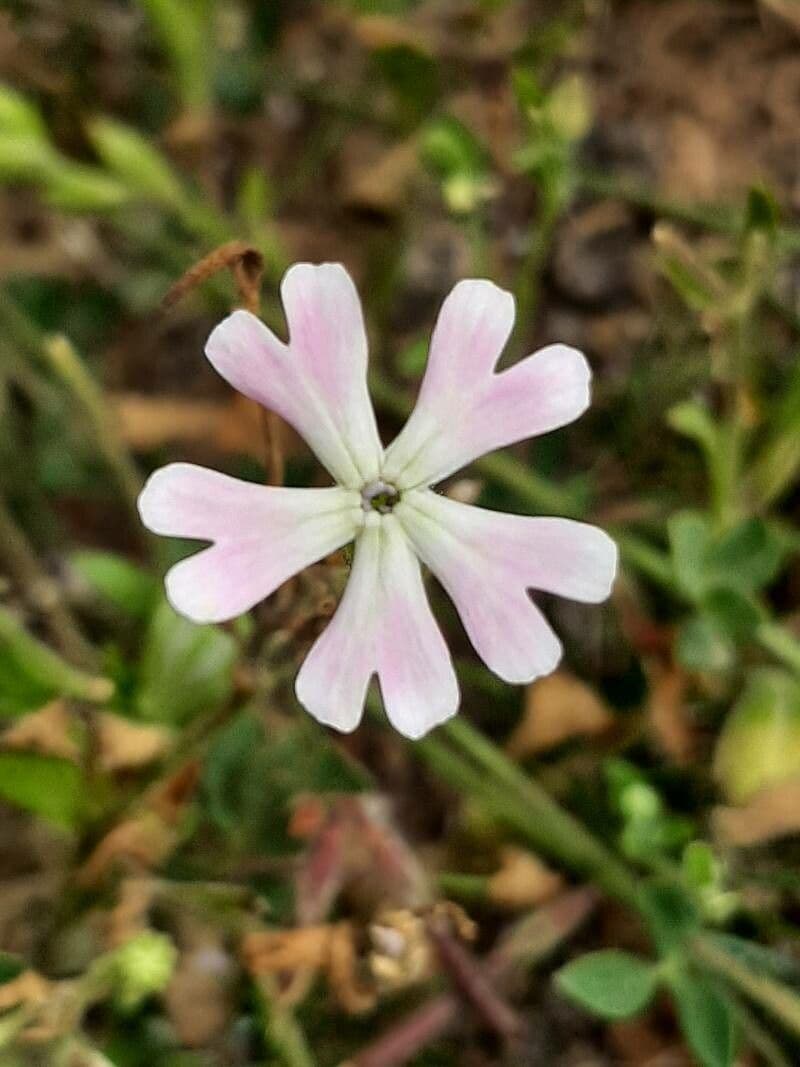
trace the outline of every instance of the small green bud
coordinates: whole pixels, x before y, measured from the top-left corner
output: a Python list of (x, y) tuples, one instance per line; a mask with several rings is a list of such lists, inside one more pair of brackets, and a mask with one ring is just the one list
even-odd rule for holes
[(662, 804), (657, 792), (644, 782), (636, 782), (624, 789), (620, 798), (620, 808), (626, 819), (639, 822), (650, 821), (658, 817), (662, 810)]
[(146, 931), (128, 941), (112, 955), (112, 983), (115, 1002), (123, 1011), (134, 1012), (148, 998), (164, 991), (171, 979), (177, 960), (178, 952), (169, 936), (153, 931)]

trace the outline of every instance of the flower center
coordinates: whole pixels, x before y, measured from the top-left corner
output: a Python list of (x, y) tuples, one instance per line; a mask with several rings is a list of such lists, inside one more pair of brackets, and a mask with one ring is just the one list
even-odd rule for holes
[(362, 507), (365, 512), (376, 511), (382, 514), (390, 513), (399, 499), (399, 492), (393, 485), (377, 479), (363, 488), (361, 492), (362, 500)]

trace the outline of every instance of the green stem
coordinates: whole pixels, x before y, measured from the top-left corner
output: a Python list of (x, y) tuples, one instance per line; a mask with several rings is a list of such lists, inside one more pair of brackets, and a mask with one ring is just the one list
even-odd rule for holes
[(714, 943), (713, 936), (701, 936), (692, 943), (692, 952), (695, 959), (714, 973), (729, 981), (748, 996), (751, 1000), (765, 1009), (778, 1019), (794, 1034), (800, 1034), (800, 996), (789, 988), (762, 974), (757, 973)]
[(623, 563), (630, 568), (639, 572), (666, 590), (674, 591), (674, 577), (673, 570), (669, 557), (662, 551), (636, 535), (619, 530), (612, 530), (611, 533), (618, 545)]
[(32, 358), (47, 366), (57, 377), (77, 403), (78, 411), (84, 418), (98, 451), (107, 463), (135, 523), (135, 529), (140, 530), (136, 501), (141, 485), (141, 479), (135, 465), (121, 440), (107, 411), (102, 391), (69, 341), (63, 336), (47, 337), (6, 292), (0, 289), (0, 324)]
[[(745, 216), (743, 212), (727, 205), (711, 204), (689, 204), (661, 197), (644, 185), (626, 180), (608, 173), (582, 169), (578, 174), (577, 179), (579, 188), (596, 196), (622, 200), (634, 206), (642, 208), (657, 216), (692, 225), (717, 233), (730, 236), (740, 236), (745, 227)], [(776, 244), (781, 251), (791, 252), (800, 250), (800, 230), (790, 227), (779, 227), (776, 238)]]
[(82, 665), (90, 665), (96, 660), (96, 652), (84, 638), (77, 621), (64, 601), (58, 584), (45, 572), (27, 539), (0, 498), (0, 557), (8, 574), (21, 591), (30, 607), (41, 613), (53, 641), (68, 659)]
[(451, 742), (478, 765), (481, 771), (492, 776), (516, 794), (524, 804), (530, 824), (529, 835), (538, 839), (541, 845), (575, 869), (592, 876), (607, 892), (629, 903), (636, 903), (636, 880), (626, 867), (577, 820), (553, 800), (548, 793), (463, 718), (459, 717), (445, 724), (443, 731)]
[(487, 899), (489, 878), (485, 875), (469, 874), (457, 872), (441, 872), (436, 879), (440, 891), (446, 896), (453, 897), (470, 902), (479, 903)]
[(255, 984), (259, 994), (262, 1022), (267, 1043), (279, 1062), (286, 1067), (316, 1067), (316, 1060), (309, 1046), (304, 1033), (291, 1010), (278, 1002), (275, 986), (265, 975)]
[(525, 338), (530, 334), (537, 312), (541, 293), (542, 279), (550, 252), (557, 223), (561, 213), (562, 205), (554, 195), (545, 196), (538, 224), (531, 234), (530, 246), (518, 273), (514, 288), (516, 307), (516, 322), (515, 341), (518, 348), (523, 349)]
[[(547, 852), (568, 867), (587, 877), (611, 895), (638, 909), (637, 878), (631, 870), (516, 767), (493, 745), (462, 719), (445, 724), (441, 730), (480, 766), (474, 766), (442, 741), (428, 737), (414, 746), (441, 776), (469, 797), (478, 801), (488, 813), (507, 823), (536, 848)], [(714, 941), (713, 934), (699, 934), (692, 943), (689, 950), (696, 963), (729, 982), (738, 990), (768, 1011), (794, 1034), (800, 1034), (800, 996), (769, 978), (754, 974)]]
[(755, 634), (756, 641), (766, 650), (793, 670), (800, 673), (800, 642), (786, 627), (775, 621), (767, 621), (761, 623), (757, 628)]

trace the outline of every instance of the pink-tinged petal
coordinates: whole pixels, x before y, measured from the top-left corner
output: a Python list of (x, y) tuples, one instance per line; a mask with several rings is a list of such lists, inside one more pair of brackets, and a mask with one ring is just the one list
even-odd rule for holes
[(155, 533), (211, 541), (213, 545), (178, 563), (168, 572), (165, 581), (168, 598), (176, 610), (197, 623), (220, 622), (242, 614), (276, 590), (288, 578), (352, 540), (363, 519), (359, 493), (341, 488), (303, 489), (269, 487), (240, 480), (190, 464), (175, 463), (153, 473), (139, 497), (139, 510), (144, 525)]
[(422, 581), (419, 564), (396, 518), (371, 512), (357, 540), (353, 566), (342, 601), (327, 628), (313, 646), (298, 675), (296, 686), (297, 698), (318, 721), (349, 733), (360, 722), (370, 678), (377, 673), (387, 716), (400, 733), (415, 740), (456, 713), (459, 701), (458, 687), (450, 655), (429, 606)]
[(509, 515), (459, 503), (426, 490), (411, 490), (394, 510), (418, 555), (436, 575), (457, 608), (473, 646), (489, 668), (509, 683), (526, 683), (555, 669), (561, 655), (561, 646), (546, 620), (527, 594), (528, 589), (539, 590), (586, 602), (599, 602), (608, 596), (616, 573), (617, 551), (613, 541), (600, 529), (573, 520)]
[(355, 489), (377, 477), (383, 452), (367, 388), (367, 343), (360, 302), (352, 280), (340, 264), (297, 264), (288, 270), (280, 287), (289, 331), (289, 344), (282, 343), (260, 320), (248, 312), (239, 309), (215, 328), (207, 342), (206, 355), (214, 367), (230, 384), (265, 407), (278, 413), (302, 435), (338, 483)]
[(514, 323), (514, 297), (488, 281), (472, 280), (459, 283), (444, 302), (433, 336), (428, 362), (417, 404), (405, 427), (387, 450), (382, 477), (402, 489), (434, 484), (483, 454), (515, 442), (553, 430), (576, 419), (588, 407), (590, 374), (585, 358), (577, 350), (558, 344), (545, 347), (502, 373), (493, 372)]

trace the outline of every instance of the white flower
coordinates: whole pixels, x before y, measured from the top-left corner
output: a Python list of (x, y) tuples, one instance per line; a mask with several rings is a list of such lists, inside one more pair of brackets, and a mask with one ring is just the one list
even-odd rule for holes
[(530, 597), (529, 588), (597, 603), (609, 595), (618, 556), (613, 541), (597, 527), (565, 519), (509, 515), (455, 502), (437, 494), (431, 487), (484, 453), (572, 422), (588, 407), (590, 371), (583, 355), (566, 345), (550, 345), (500, 374), (493, 371), (514, 324), (514, 298), (487, 280), (466, 280), (457, 284), (441, 308), (417, 405), (399, 437), (384, 451), (367, 390), (367, 343), (360, 303), (353, 282), (342, 266), (297, 264), (286, 273), (281, 289), (290, 338), (285, 345), (254, 315), (237, 310), (214, 330), (205, 349), (211, 363), (236, 389), (278, 413), (303, 436), (338, 484), (328, 489), (297, 489), (256, 485), (188, 464), (174, 464), (153, 473), (139, 499), (142, 522), (155, 533), (208, 540), (213, 545), (174, 566), (166, 578), (167, 596), (177, 611), (197, 622), (219, 622), (247, 611), (297, 572), (355, 539), (353, 569), (337, 611), (301, 667), (295, 687), (300, 702), (321, 722), (347, 732), (359, 724), (370, 678), (377, 673), (388, 718), (403, 735), (416, 739), (457, 712), (459, 692), (451, 658), (426, 596), (419, 561), (429, 566), (456, 605), (471, 642), (487, 666), (507, 682), (524, 683), (553, 670), (561, 657), (561, 644)]

